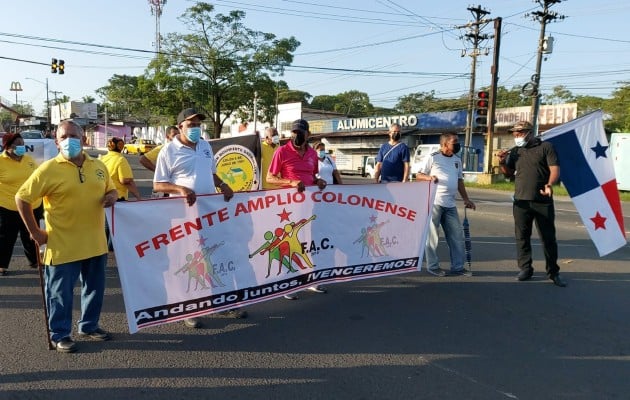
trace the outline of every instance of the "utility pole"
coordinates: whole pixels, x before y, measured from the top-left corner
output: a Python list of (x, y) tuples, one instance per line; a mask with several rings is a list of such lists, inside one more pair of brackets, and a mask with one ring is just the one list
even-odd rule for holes
[[(473, 14), (474, 20), (466, 25), (457, 28), (468, 28), (469, 32), (464, 35), (473, 45), (472, 51), (468, 52), (465, 50), (462, 51), (462, 57), (468, 54), (471, 58), (471, 75), (469, 93), (468, 99), (467, 116), (465, 132), (465, 141), (464, 145), (470, 147), (473, 128), (473, 123), (474, 103), (476, 79), (476, 70), (477, 58), (480, 54), (479, 46), (483, 40), (488, 39), (488, 36), (480, 33), (480, 27), (490, 21), (482, 19), (490, 12), (478, 6), (474, 7), (471, 6), (466, 9)], [(467, 157), (464, 157), (464, 170), (467, 166)]]
[(494, 40), (493, 63), (491, 70), (491, 74), (492, 78), (491, 82), (489, 98), (486, 144), (485, 160), (485, 172), (489, 174), (493, 173), (492, 167), (493, 151), (493, 137), (495, 122), (498, 81), (499, 61), (501, 34), (502, 18), (498, 18), (494, 19)]
[(533, 126), (535, 135), (538, 135), (538, 117), (541, 97), (540, 84), (541, 67), (547, 41), (545, 37), (546, 24), (554, 21), (557, 19), (563, 20), (566, 16), (562, 15), (558, 15), (556, 12), (550, 11), (550, 7), (554, 5), (562, 2), (562, 0), (536, 0), (536, 2), (540, 4), (543, 9), (542, 11), (537, 11), (530, 14), (534, 20), (539, 21), (541, 26), (540, 34), (538, 42), (536, 72), (532, 79), (534, 90), (532, 97), (532, 118), (531, 122)]
[(257, 108), (258, 96), (258, 92), (256, 91), (254, 91), (254, 101), (253, 108), (254, 128), (254, 133), (257, 134)]

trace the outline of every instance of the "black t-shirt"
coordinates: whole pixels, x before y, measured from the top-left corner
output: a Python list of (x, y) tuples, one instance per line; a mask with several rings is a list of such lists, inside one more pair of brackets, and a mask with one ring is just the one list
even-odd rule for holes
[(524, 147), (515, 147), (511, 149), (505, 163), (510, 169), (515, 170), (515, 192), (514, 196), (516, 200), (531, 200), (541, 202), (548, 202), (552, 201), (552, 197), (540, 195), (540, 192), (548, 182), (550, 171), (549, 166), (554, 166), (558, 165), (558, 161), (556, 153), (551, 143), (542, 141), (538, 138), (534, 138)]

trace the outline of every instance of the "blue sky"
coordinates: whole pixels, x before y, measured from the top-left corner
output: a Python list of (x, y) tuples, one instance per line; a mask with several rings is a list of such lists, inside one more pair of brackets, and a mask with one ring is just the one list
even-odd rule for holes
[[(246, 12), (246, 25), (252, 29), (275, 34), (279, 37), (295, 36), (302, 44), (296, 52), (293, 67), (288, 68), (283, 78), (291, 88), (306, 91), (313, 95), (334, 94), (350, 90), (366, 91), (375, 106), (392, 107), (400, 96), (413, 92), (434, 90), (439, 97), (457, 97), (467, 92), (469, 87), (470, 57), (461, 57), (462, 51), (471, 44), (460, 38), (466, 31), (455, 28), (472, 20), (468, 0), (427, 1), (423, 0), (253, 0), (231, 1), (210, 1), (220, 13), (240, 8)], [(0, 96), (14, 104), (16, 92), (10, 90), (11, 82), (19, 81), (24, 91), (18, 93), (18, 102), (31, 102), (36, 110), (42, 110), (46, 97), (44, 81), (48, 78), (49, 90), (60, 92), (78, 101), (85, 95), (97, 97), (94, 92), (114, 74), (141, 75), (152, 54), (114, 49), (127, 48), (152, 51), (155, 34), (155, 21), (148, 0), (65, 1), (24, 0), (2, 4), (3, 22), (0, 26), (0, 56), (48, 64), (52, 57), (66, 60), (66, 75), (51, 74), (48, 66), (0, 58)], [(565, 84), (573, 93), (609, 97), (619, 81), (630, 81), (630, 37), (627, 19), (630, 14), (630, 3), (625, 0), (566, 0), (551, 8), (567, 18), (547, 25), (547, 33), (554, 37), (554, 50), (543, 63), (541, 85), (545, 94), (555, 85)], [(503, 27), (499, 83), (508, 87), (524, 85), (535, 71), (536, 53), (540, 24), (524, 14), (540, 10), (539, 4), (531, 0), (489, 0), (477, 3), (491, 12), (487, 18), (503, 17)], [(192, 2), (185, 0), (169, 0), (164, 6), (160, 25), (162, 34), (187, 31), (186, 26), (178, 18)], [(477, 86), (489, 85), (492, 59), (492, 39), (485, 43), (491, 55), (479, 57)], [(374, 72), (314, 71), (313, 67)], [(114, 48), (79, 45), (71, 42), (110, 46)], [(492, 23), (483, 32), (492, 34)]]

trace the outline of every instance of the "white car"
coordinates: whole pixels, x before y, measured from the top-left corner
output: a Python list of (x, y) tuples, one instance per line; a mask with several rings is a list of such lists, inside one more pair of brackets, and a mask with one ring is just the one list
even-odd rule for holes
[(415, 174), (419, 172), (422, 168), (426, 162), (428, 156), (434, 152), (439, 151), (440, 147), (440, 144), (421, 144), (416, 147), (412, 156), (411, 154), (410, 170), (410, 174)]

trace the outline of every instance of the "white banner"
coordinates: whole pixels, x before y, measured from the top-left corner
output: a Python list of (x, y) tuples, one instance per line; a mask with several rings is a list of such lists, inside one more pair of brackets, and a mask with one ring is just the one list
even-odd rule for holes
[(54, 158), (58, 153), (58, 149), (54, 139), (24, 139), (27, 154), (36, 160), (37, 164), (40, 165), (45, 161), (49, 159)]
[(310, 186), (303, 194), (291, 189), (236, 193), (231, 201), (225, 202), (222, 194), (198, 196), (195, 204), (190, 208), (181, 196), (131, 202), (120, 202), (106, 212), (112, 236), (130, 332), (135, 333), (140, 329), (268, 300), (317, 284), (338, 282), (410, 272), (420, 269), (436, 186), (428, 182), (362, 185), (332, 185), (322, 191)]

